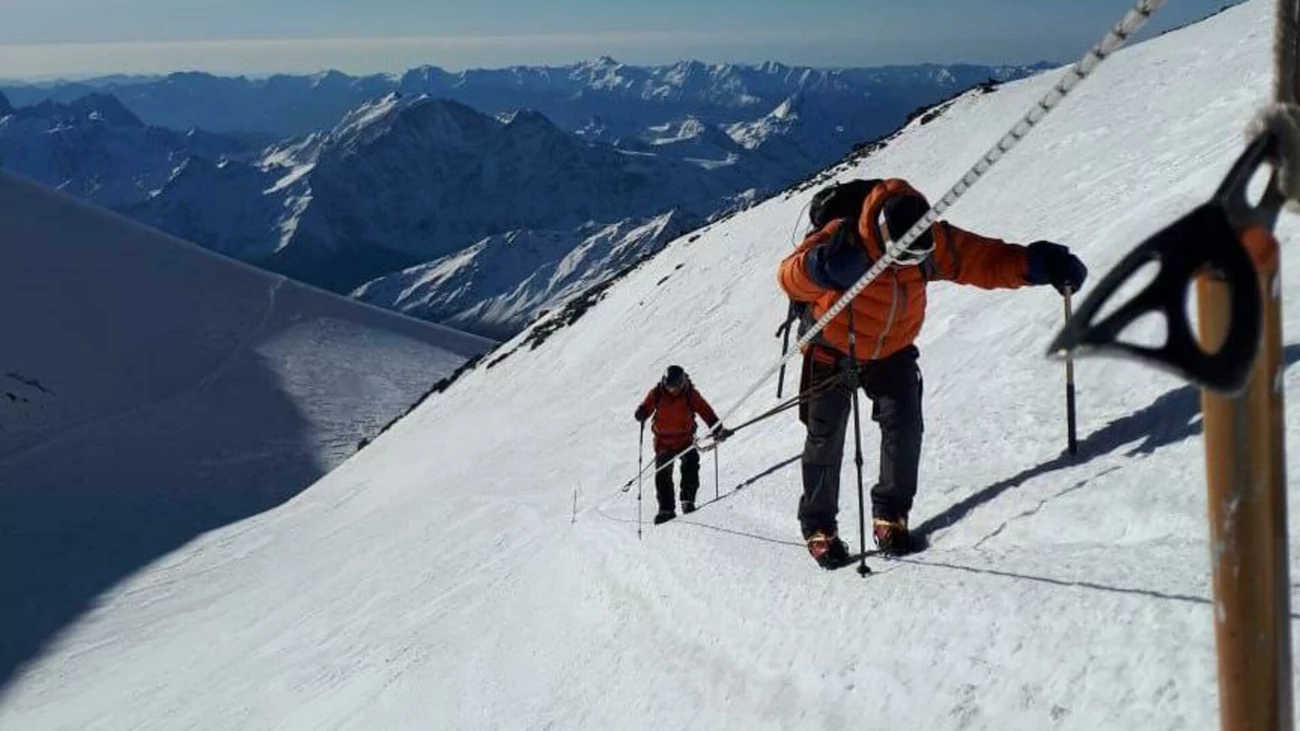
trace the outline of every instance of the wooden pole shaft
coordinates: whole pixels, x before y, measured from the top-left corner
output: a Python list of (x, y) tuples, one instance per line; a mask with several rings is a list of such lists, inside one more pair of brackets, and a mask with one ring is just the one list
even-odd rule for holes
[[(1279, 262), (1278, 245), (1269, 231), (1250, 228), (1241, 237), (1257, 266), (1264, 303), (1263, 345), (1245, 391), (1231, 398), (1205, 389), (1202, 394), (1205, 436), (1215, 622), (1222, 727), (1229, 731), (1269, 731), (1293, 728), (1292, 684), (1283, 409)], [(1223, 339), (1231, 318), (1227, 284), (1205, 273), (1197, 281), (1199, 324), (1203, 346), (1213, 351)]]

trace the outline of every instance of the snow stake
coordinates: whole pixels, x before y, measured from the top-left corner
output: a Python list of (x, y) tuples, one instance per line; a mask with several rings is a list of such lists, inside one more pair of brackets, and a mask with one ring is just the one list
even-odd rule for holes
[[(1202, 387), (1221, 725), (1230, 731), (1293, 728), (1292, 665), (1288, 563), (1279, 261), (1279, 249), (1273, 230), (1283, 204), (1276, 173), (1281, 151), (1278, 138), (1268, 132), (1255, 139), (1236, 162), (1211, 200), (1143, 243), (1108, 274), (1053, 343), (1049, 352), (1111, 353), (1131, 357), (1182, 376)], [(1167, 322), (1168, 341), (1159, 349), (1121, 343), (1120, 332), (1138, 317), (1158, 312)], [(1108, 318), (1096, 321), (1099, 310), (1140, 267), (1153, 261), (1161, 267), (1156, 279)], [(1252, 178), (1271, 165), (1273, 170), (1261, 199), (1253, 204), (1246, 194)], [(1184, 301), (1195, 282), (1199, 341), (1192, 336)]]
[[(1076, 400), (1074, 378), (1074, 360), (1072, 355), (1068, 353), (1065, 357), (1066, 384), (1067, 446), (1068, 455), (1077, 456)], [(1063, 291), (1064, 319), (1067, 324), (1072, 320), (1072, 290), (1069, 286)]]

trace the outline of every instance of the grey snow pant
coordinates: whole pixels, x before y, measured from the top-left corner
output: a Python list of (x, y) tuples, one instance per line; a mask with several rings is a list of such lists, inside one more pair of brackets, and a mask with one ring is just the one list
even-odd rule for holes
[[(914, 345), (880, 360), (860, 362), (858, 384), (872, 401), (871, 418), (878, 424), (881, 436), (878, 480), (871, 491), (872, 516), (893, 519), (907, 517), (916, 492), (923, 429), (922, 406), (923, 383), (917, 361), (919, 352)], [(801, 410), (801, 418), (808, 429), (802, 458), (803, 494), (799, 503), (798, 515), (805, 538), (818, 531), (836, 534), (841, 467), (848, 423), (853, 408), (846, 358), (843, 368), (814, 361), (809, 364), (804, 388), (821, 383), (827, 378), (842, 378), (845, 383), (813, 398)]]

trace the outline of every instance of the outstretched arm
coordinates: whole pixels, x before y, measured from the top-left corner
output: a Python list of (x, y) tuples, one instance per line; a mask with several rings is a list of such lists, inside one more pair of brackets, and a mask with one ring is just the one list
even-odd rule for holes
[(697, 391), (692, 388), (690, 396), (692, 408), (705, 422), (711, 428), (717, 424), (719, 420), (714, 410), (705, 398)]
[(654, 398), (658, 385), (651, 389), (636, 410), (633, 417), (639, 422), (643, 422), (654, 412)]
[(1027, 285), (1028, 256), (1026, 247), (978, 235), (944, 222), (937, 222), (933, 227), (935, 247), (932, 257), (937, 279), (989, 289), (1010, 289)]
[(978, 235), (944, 222), (934, 224), (935, 249), (932, 255), (936, 278), (988, 289), (1009, 289), (1029, 285), (1051, 284), (1059, 290), (1067, 288), (1077, 290), (1087, 277), (1087, 267), (1066, 246), (1041, 240), (1024, 246)]

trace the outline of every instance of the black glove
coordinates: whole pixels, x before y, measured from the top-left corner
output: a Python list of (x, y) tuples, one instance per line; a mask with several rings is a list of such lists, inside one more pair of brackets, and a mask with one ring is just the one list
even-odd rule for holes
[(1079, 258), (1071, 253), (1066, 246), (1046, 241), (1037, 241), (1028, 246), (1028, 264), (1026, 276), (1028, 283), (1035, 285), (1050, 284), (1063, 293), (1067, 288), (1077, 292), (1087, 278), (1087, 268)]
[(636, 410), (634, 414), (635, 420), (642, 423), (648, 418), (649, 414), (643, 407), (639, 406)]
[(869, 269), (872, 263), (864, 244), (859, 238), (851, 220), (843, 223), (833, 237), (828, 241), (812, 249), (805, 259), (807, 273), (817, 284), (827, 289), (838, 290), (848, 290)]
[(724, 427), (721, 423), (717, 423), (713, 428), (712, 435), (716, 442), (721, 443), (731, 436), (734, 432)]

